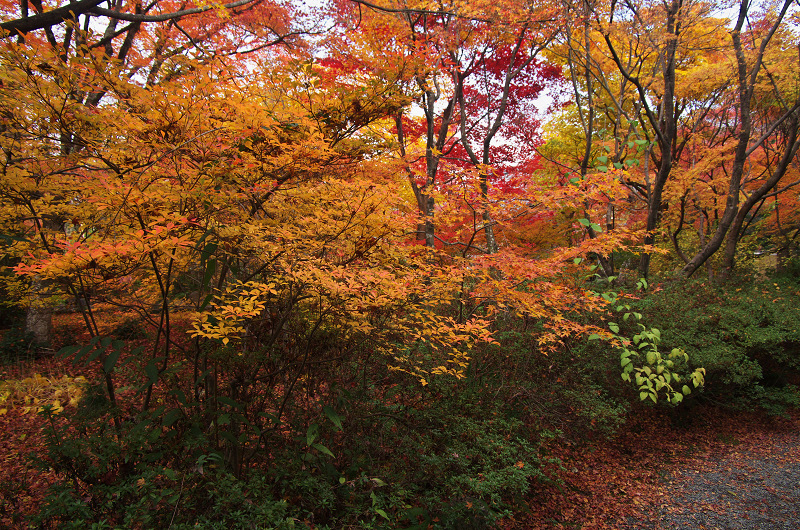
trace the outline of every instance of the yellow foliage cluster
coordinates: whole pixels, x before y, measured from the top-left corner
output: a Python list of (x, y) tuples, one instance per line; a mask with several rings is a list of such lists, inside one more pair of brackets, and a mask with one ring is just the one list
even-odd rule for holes
[(12, 407), (20, 407), (24, 414), (43, 411), (45, 407), (49, 405), (52, 413), (57, 414), (63, 411), (66, 406), (76, 406), (84, 394), (87, 381), (83, 376), (72, 377), (67, 375), (47, 377), (37, 373), (32, 376), (21, 379), (10, 379), (0, 381), (0, 415), (6, 414)]

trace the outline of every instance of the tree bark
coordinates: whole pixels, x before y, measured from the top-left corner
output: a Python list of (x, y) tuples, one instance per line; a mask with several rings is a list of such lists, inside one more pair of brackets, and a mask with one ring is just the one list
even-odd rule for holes
[(52, 319), (53, 309), (45, 300), (47, 292), (43, 281), (37, 276), (33, 281), (31, 287), (26, 315), (25, 332), (31, 334), (36, 345), (42, 347), (48, 347), (52, 344), (53, 338), (53, 326)]

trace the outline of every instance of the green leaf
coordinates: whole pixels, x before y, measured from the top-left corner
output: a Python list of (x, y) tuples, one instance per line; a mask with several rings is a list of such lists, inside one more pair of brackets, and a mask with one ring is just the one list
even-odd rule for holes
[(597, 334), (591, 334), (588, 338), (588, 340), (598, 340), (602, 338)]
[(683, 401), (683, 394), (679, 393), (675, 393), (672, 395), (672, 399), (675, 404), (679, 403)]
[[(201, 265), (205, 264), (218, 248), (218, 242), (210, 242), (204, 246), (201, 252)], [(206, 232), (203, 237), (207, 236), (210, 232)]]
[(319, 426), (318, 424), (311, 424), (307, 430), (306, 439), (306, 445), (311, 446), (318, 436)]
[(207, 263), (205, 272), (202, 283), (202, 288), (203, 290), (207, 289), (216, 271), (217, 259), (210, 259)]
[(598, 171), (604, 173), (608, 171), (608, 167), (604, 165), (600, 165), (602, 166), (598, 166), (597, 169)]
[(170, 390), (169, 394), (175, 396), (178, 403), (185, 406), (188, 402), (188, 400), (184, 392), (180, 389), (175, 389), (171, 391)]
[(614, 162), (613, 165), (616, 169), (623, 169), (623, 164), (619, 162)]
[(335, 456), (328, 448), (323, 445), (316, 443), (315, 443), (311, 446), (316, 449), (322, 453), (331, 457), (335, 458)]
[(337, 427), (339, 431), (343, 430), (342, 422), (343, 418), (336, 413), (330, 406), (324, 406), (323, 411), (329, 420)]
[(86, 358), (84, 362), (84, 366), (88, 366), (92, 362), (98, 358), (105, 350), (106, 347), (101, 345), (101, 346), (95, 348)]
[(385, 511), (381, 509), (375, 509), (375, 513), (379, 515), (387, 520), (389, 520), (389, 518)]
[(600, 164), (607, 164), (608, 162), (608, 157), (604, 155), (599, 157), (597, 159)]
[(632, 362), (630, 358), (624, 357), (625, 358), (621, 358), (621, 367), (624, 367)]
[(595, 223), (591, 223), (590, 227), (596, 232), (601, 233), (602, 231), (602, 230), (601, 226)]
[(654, 364), (656, 360), (656, 356), (654, 352), (653, 351), (649, 351), (646, 356), (646, 357), (648, 364)]
[(220, 403), (229, 406), (233, 408), (242, 408), (242, 404), (228, 397), (224, 396), (218, 396), (217, 399), (218, 403)]
[(73, 354), (82, 349), (82, 347), (78, 345), (74, 345), (72, 346), (66, 346), (61, 348), (56, 354), (56, 358), (64, 358), (68, 357)]
[(656, 394), (650, 394), (650, 396), (649, 396), (654, 403), (657, 403), (657, 398)]
[(642, 391), (641, 393), (640, 391), (640, 400), (642, 400), (642, 401), (648, 398), (650, 394), (646, 391)]
[(145, 367), (145, 373), (148, 378), (148, 385), (154, 384), (158, 381), (159, 375), (159, 371), (156, 365), (156, 360), (151, 360)]
[(204, 310), (212, 300), (213, 300), (214, 296), (213, 294), (208, 294), (203, 300), (199, 307), (199, 310)]
[(164, 427), (168, 427), (172, 425), (180, 418), (182, 414), (181, 414), (180, 410), (176, 409), (171, 409), (162, 417), (162, 424)]
[[(103, 370), (106, 374), (110, 374), (116, 364), (119, 357), (122, 352), (123, 347), (115, 347), (109, 354), (104, 361), (103, 366)], [(122, 341), (114, 341), (116, 342), (120, 342)], [(124, 346), (124, 343), (121, 344)]]
[(609, 329), (614, 333), (619, 333), (619, 328), (618, 324), (611, 322), (609, 322), (608, 325)]
[(689, 395), (691, 392), (691, 390), (689, 386), (684, 384), (681, 390), (684, 395)]
[(588, 219), (584, 218), (577, 219), (580, 224), (586, 227), (590, 226), (591, 224), (591, 223)]
[(573, 263), (576, 265), (580, 264), (582, 262), (582, 258), (581, 257), (577, 257), (573, 259)]

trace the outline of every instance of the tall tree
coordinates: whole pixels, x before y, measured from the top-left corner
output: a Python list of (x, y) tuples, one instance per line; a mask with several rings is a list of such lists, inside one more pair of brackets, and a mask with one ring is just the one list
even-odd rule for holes
[[(17, 38), (19, 50), (32, 60), (38, 53), (41, 60), (36, 66), (43, 82), (62, 80), (60, 87), (68, 87), (59, 108), (54, 108), (53, 132), (50, 126), (39, 129), (52, 138), (58, 138), (57, 145), (43, 154), (48, 160), (47, 172), (33, 172), (26, 177), (37, 188), (43, 186), (42, 179), (52, 179), (73, 169), (71, 158), (87, 148), (80, 132), (73, 129), (64, 113), (76, 106), (97, 109), (107, 92), (102, 83), (75, 83), (73, 78), (78, 70), (89, 71), (88, 77), (112, 75), (142, 83), (151, 87), (164, 80), (175, 79), (189, 72), (197, 61), (204, 62), (219, 57), (260, 51), (280, 43), (292, 43), (304, 30), (291, 21), (295, 11), (290, 4), (238, 1), (227, 5), (187, 8), (185, 4), (159, 1), (144, 5), (139, 2), (110, 1), (109, 8), (100, 7), (103, 2), (85, 0), (54, 8), (42, 2), (24, 0), (18, 3), (0, 5), (0, 15), (7, 20), (0, 24), (6, 40)], [(51, 310), (49, 304), (42, 302), (38, 293), (46, 292), (48, 288), (35, 278), (33, 282), (27, 320), (29, 329), (40, 343), (51, 343)], [(45, 218), (35, 208), (37, 191), (28, 191), (34, 196), (26, 200), (31, 207), (29, 214), (39, 225), (39, 236), (48, 248), (65, 229), (67, 218), (51, 213)], [(7, 161), (18, 158), (27, 133), (7, 131), (18, 140), (5, 145)], [(21, 184), (10, 193), (19, 195), (29, 185)], [(8, 127), (18, 120), (19, 115), (9, 116)], [(81, 289), (73, 288), (73, 295), (79, 298)]]
[[(723, 258), (723, 274), (728, 276), (734, 267), (736, 248), (747, 216), (781, 181), (797, 155), (800, 146), (798, 113), (800, 109), (800, 93), (786, 93), (784, 88), (775, 83), (774, 75), (765, 61), (771, 46), (794, 48), (791, 35), (788, 42), (777, 38), (792, 2), (785, 0), (775, 10), (769, 9), (749, 32), (745, 32), (745, 23), (751, 18), (752, 2), (741, 2), (736, 23), (730, 34), (736, 69), (735, 82), (736, 94), (734, 112), (736, 133), (724, 210), (714, 232), (703, 247), (683, 268), (683, 275), (690, 276), (725, 243)], [(742, 202), (741, 197), (746, 185), (745, 170), (749, 159), (760, 149), (773, 159), (766, 167), (767, 176)], [(759, 84), (769, 82), (769, 89), (763, 94), (776, 103), (766, 106), (757, 102)], [(796, 70), (795, 62), (791, 60), (785, 67)]]

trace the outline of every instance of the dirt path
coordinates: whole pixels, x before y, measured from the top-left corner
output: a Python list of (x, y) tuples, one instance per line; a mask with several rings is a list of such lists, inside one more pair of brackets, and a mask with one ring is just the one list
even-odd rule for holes
[(794, 530), (800, 528), (800, 432), (787, 430), (775, 432), (760, 432), (745, 434), (742, 440), (732, 439), (729, 450), (717, 450), (695, 457), (684, 469), (671, 473), (657, 505), (649, 514), (652, 518), (645, 526), (640, 519), (620, 528), (646, 528), (656, 530), (691, 530), (698, 529), (721, 530)]
[(747, 414), (708, 409), (692, 412), (690, 424), (676, 427), (667, 415), (645, 411), (635, 415), (620, 436), (612, 440), (585, 440), (563, 446), (553, 455), (562, 459), (561, 484), (541, 488), (528, 499), (525, 507), (507, 521), (506, 529), (579, 530), (776, 530), (800, 528), (800, 413), (788, 418), (769, 418), (757, 413)]

